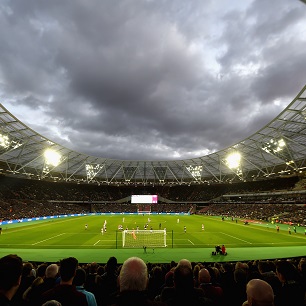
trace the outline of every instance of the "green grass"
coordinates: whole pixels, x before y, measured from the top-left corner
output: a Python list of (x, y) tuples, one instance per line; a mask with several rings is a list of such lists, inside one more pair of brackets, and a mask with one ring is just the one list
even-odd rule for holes
[[(0, 241), (0, 256), (12, 253), (20, 255), (24, 260), (45, 262), (43, 261), (53, 262), (65, 257), (74, 256), (81, 262), (89, 262), (93, 261), (105, 263), (110, 256), (116, 256), (119, 262), (123, 262), (127, 258), (131, 256), (138, 256), (149, 262), (169, 262), (173, 260), (177, 261), (182, 258), (187, 258), (192, 261), (204, 261), (214, 262), (276, 258), (287, 258), (299, 256), (306, 256), (306, 235), (304, 235), (304, 228), (297, 227), (297, 233), (288, 234), (288, 226), (282, 225), (279, 233), (276, 232), (275, 225), (264, 223), (252, 223), (245, 226), (241, 220), (237, 222), (229, 220), (222, 221), (220, 217), (212, 217), (195, 215), (189, 216), (150, 215), (152, 229), (158, 229), (161, 222), (163, 228), (167, 228), (167, 247), (155, 249), (148, 248), (146, 255), (141, 247), (128, 249), (122, 247), (122, 235), (117, 230), (119, 223), (130, 229), (138, 227), (142, 229), (149, 216), (125, 215), (125, 222), (121, 223), (123, 216), (115, 215), (88, 216), (53, 219), (48, 221), (35, 221), (27, 223), (4, 225)], [(211, 254), (216, 244), (226, 244), (228, 256), (212, 256)], [(101, 229), (105, 219), (107, 222), (107, 232), (101, 236)], [(205, 230), (200, 229), (202, 222), (205, 226)], [(187, 226), (187, 233), (182, 229)], [(85, 231), (85, 224), (89, 225)], [(181, 220), (177, 224), (177, 218)]]

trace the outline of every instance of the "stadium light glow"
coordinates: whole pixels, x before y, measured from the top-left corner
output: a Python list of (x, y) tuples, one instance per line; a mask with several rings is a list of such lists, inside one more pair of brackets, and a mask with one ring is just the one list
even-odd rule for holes
[(57, 152), (51, 149), (46, 149), (44, 153), (45, 161), (45, 162), (47, 165), (51, 165), (55, 167), (60, 164), (61, 159), (61, 155)]
[(262, 148), (265, 152), (269, 153), (285, 161), (287, 165), (291, 165), (294, 164), (294, 161), (293, 161), (286, 143), (284, 139), (282, 138), (278, 139), (272, 139), (268, 142), (263, 145)]
[(99, 172), (103, 167), (103, 165), (97, 164), (86, 164), (85, 167), (86, 170), (87, 180), (93, 180), (93, 179)]
[(226, 157), (226, 162), (227, 166), (231, 169), (235, 169), (239, 167), (240, 166), (241, 154), (239, 152), (235, 152), (230, 154)]
[(285, 141), (282, 138), (278, 140), (272, 139), (261, 148), (268, 153), (276, 154), (277, 153), (283, 150), (286, 145)]
[(0, 147), (1, 147), (7, 150), (13, 150), (17, 148), (23, 144), (18, 140), (17, 141), (15, 140), (10, 139), (7, 135), (0, 134)]
[(8, 136), (0, 134), (0, 146), (2, 146), (4, 148), (8, 148), (10, 145), (10, 141)]
[(194, 166), (192, 165), (187, 166), (186, 168), (195, 179), (196, 180), (197, 180), (201, 179), (202, 171), (203, 168), (202, 165), (198, 165)]

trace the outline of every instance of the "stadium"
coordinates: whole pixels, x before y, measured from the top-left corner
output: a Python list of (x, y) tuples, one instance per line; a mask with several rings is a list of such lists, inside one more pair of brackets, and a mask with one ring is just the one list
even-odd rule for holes
[(306, 306), (306, 123), (305, 0), (235, 1), (99, 1), (33, 1), (3, 1), (0, 6), (0, 114), (0, 306), (108, 306), (147, 305), (174, 306), (178, 305), (211, 306)]
[[(86, 155), (69, 149), (39, 134), (24, 124), (0, 104), (0, 157), (1, 175), (0, 180), (1, 218), (0, 254), (18, 253), (26, 260), (39, 262), (56, 261), (61, 257), (74, 255), (81, 262), (106, 262), (110, 256), (117, 256), (119, 263), (131, 256), (139, 256), (147, 262), (168, 262), (187, 258), (192, 261), (218, 262), (278, 258), (300, 257), (306, 254), (305, 174), (306, 164), (306, 87), (305, 85), (288, 106), (274, 119), (256, 132), (240, 142), (209, 155), (191, 159), (170, 161), (128, 160), (117, 160)], [(227, 248), (227, 255), (214, 255), (215, 246), (224, 244)]]

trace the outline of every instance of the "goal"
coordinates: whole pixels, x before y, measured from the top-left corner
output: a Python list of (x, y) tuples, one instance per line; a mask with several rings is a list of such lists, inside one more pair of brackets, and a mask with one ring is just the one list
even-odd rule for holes
[(158, 247), (165, 247), (167, 246), (166, 241), (166, 234), (167, 236), (166, 230), (124, 230), (122, 233), (122, 246), (126, 248), (141, 247), (147, 247), (151, 248)]

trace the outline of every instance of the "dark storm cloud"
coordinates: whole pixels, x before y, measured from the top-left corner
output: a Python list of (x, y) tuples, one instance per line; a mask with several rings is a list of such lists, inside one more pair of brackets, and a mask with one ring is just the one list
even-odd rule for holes
[[(225, 73), (238, 63), (249, 63), (260, 65), (257, 75), (252, 78), (251, 91), (257, 99), (257, 103), (273, 103), (274, 99), (281, 97), (285, 97), (290, 101), (294, 96), (301, 89), (305, 82), (305, 74), (306, 62), (303, 60), (304, 54), (303, 50), (306, 46), (305, 39), (303, 39), (303, 30), (296, 25), (305, 23), (305, 11), (301, 10), (299, 3), (292, 4), (288, 2), (278, 7), (277, 14), (275, 14), (275, 1), (268, 2), (262, 1), (254, 1), (252, 6), (243, 14), (236, 12), (227, 14), (226, 19), (226, 28), (219, 42), (225, 43), (228, 49), (220, 59)], [(252, 26), (247, 25), (252, 22)]]
[(15, 114), (23, 106), (20, 119), (45, 136), (70, 148), (90, 155), (120, 159), (157, 159), (190, 158), (212, 152), (234, 144), (260, 129), (282, 110), (294, 97), (304, 84), (306, 75), (304, 55), (305, 41), (303, 34), (306, 15), (306, 9), (302, 2), (287, 0), (255, 1), (229, 5), (224, 0), (212, 1), (143, 1), (128, 0), (124, 1), (59, 1), (5, 1), (0, 6), (0, 35), (5, 44), (0, 44), (0, 94), (4, 105)]

